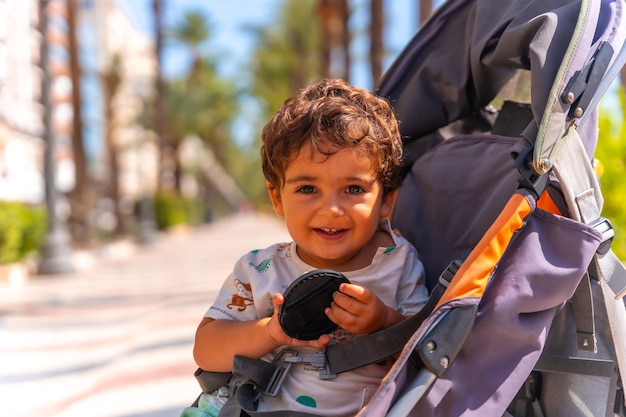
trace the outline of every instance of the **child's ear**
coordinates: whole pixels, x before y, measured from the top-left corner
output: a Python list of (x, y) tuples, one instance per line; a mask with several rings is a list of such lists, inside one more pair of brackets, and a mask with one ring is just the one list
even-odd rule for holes
[(380, 218), (387, 218), (391, 219), (391, 215), (392, 215), (395, 204), (397, 198), (398, 190), (393, 190), (395, 191), (390, 192), (383, 197), (380, 213)]
[(280, 217), (284, 217), (284, 211), (280, 194), (279, 189), (270, 183), (266, 181), (266, 185), (268, 192), (275, 214)]

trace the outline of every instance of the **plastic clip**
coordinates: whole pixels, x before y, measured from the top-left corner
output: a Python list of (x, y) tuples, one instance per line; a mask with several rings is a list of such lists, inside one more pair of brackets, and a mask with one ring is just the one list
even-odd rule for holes
[(527, 190), (532, 193), (535, 200), (538, 200), (545, 190), (548, 182), (548, 174), (538, 174), (533, 168), (533, 157), (534, 147), (532, 146), (517, 154), (519, 155), (515, 158), (514, 167), (519, 171), (520, 175), (518, 182), (519, 187)]
[(334, 379), (337, 375), (330, 372), (330, 368), (328, 362), (326, 354), (324, 351), (320, 351), (311, 355), (301, 356), (294, 355), (284, 359), (286, 362), (293, 363), (304, 363), (308, 364), (317, 369), (318, 369), (319, 373), (320, 379)]
[(439, 277), (439, 283), (447, 288), (454, 277), (460, 268), (463, 263), (463, 260), (457, 259), (451, 262), (448, 266), (441, 274)]
[(277, 396), (291, 367), (292, 363), (289, 359), (298, 355), (297, 351), (285, 349), (279, 352), (274, 358), (273, 363), (276, 367), (274, 372), (263, 392), (263, 394), (273, 397)]
[(603, 255), (607, 253), (610, 249), (615, 233), (612, 223), (608, 219), (604, 217), (599, 217), (599, 218), (588, 224), (602, 234), (602, 241), (596, 251), (599, 255)]

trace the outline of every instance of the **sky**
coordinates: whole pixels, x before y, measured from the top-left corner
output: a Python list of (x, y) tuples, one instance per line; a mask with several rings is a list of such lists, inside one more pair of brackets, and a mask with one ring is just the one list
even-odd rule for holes
[[(161, 0), (165, 7), (163, 15), (166, 26), (172, 26), (181, 20), (185, 12), (191, 10), (201, 10), (210, 20), (213, 30), (211, 45), (224, 59), (223, 70), (229, 74), (242, 68), (253, 47), (252, 40), (243, 27), (247, 25), (271, 24), (276, 15), (282, 0)], [(385, 64), (387, 66), (413, 36), (417, 28), (417, 0), (392, 0), (386, 2), (388, 8), (386, 17), (388, 30), (385, 36), (386, 45), (390, 52), (390, 57)], [(139, 28), (147, 33), (152, 33), (153, 27), (152, 0), (115, 0)], [(175, 77), (186, 69), (190, 62), (189, 54), (180, 47), (166, 46), (164, 53), (164, 76), (168, 78)], [(369, 76), (369, 69), (357, 62), (351, 82), (363, 88), (372, 88), (372, 82)], [(367, 28), (367, 16), (362, 13), (354, 15), (355, 28), (362, 32)], [(367, 10), (368, 0), (351, 0), (356, 10)], [(365, 56), (368, 46), (357, 42), (355, 46), (357, 56)]]
[[(230, 76), (242, 72), (241, 81), (246, 78), (243, 72), (247, 58), (253, 51), (253, 40), (244, 27), (268, 24), (275, 20), (283, 0), (161, 0), (165, 7), (163, 12), (164, 26), (173, 26), (180, 22), (186, 12), (192, 10), (201, 12), (207, 16), (213, 31), (207, 48), (212, 48), (211, 53), (222, 58), (221, 72)], [(416, 0), (387, 0), (385, 43), (390, 55), (384, 64), (385, 70), (414, 35), (417, 29), (418, 12)], [(153, 0), (114, 0), (139, 29), (149, 34), (153, 34)], [(254, 100), (242, 98), (240, 115), (234, 125), (233, 136), (238, 144), (251, 143), (255, 134), (253, 121), (259, 116)], [(191, 63), (191, 56), (185, 48), (172, 44), (164, 44), (163, 73), (165, 78), (173, 79), (186, 72)], [(374, 87), (369, 68), (360, 57), (367, 57), (369, 45), (362, 40), (353, 42), (353, 67), (350, 80), (352, 84), (367, 89)], [(353, 16), (353, 31), (365, 33), (369, 21), (368, 12), (369, 0), (350, 0), (355, 12)]]

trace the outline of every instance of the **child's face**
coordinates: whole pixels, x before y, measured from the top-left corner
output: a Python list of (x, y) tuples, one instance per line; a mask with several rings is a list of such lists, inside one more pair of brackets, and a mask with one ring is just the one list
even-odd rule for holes
[[(356, 263), (354, 259), (371, 252), (372, 239), (378, 227), (379, 218), (390, 215), (393, 202), (393, 195), (383, 199), (383, 190), (381, 182), (377, 178), (371, 159), (350, 149), (343, 149), (329, 156), (316, 152), (311, 155), (310, 147), (304, 146), (295, 160), (290, 163), (286, 169), (284, 185), (279, 190), (270, 188), (270, 196), (276, 214), (285, 218), (286, 225), (291, 236), (297, 244), (299, 256), (307, 263), (317, 268), (331, 268), (340, 269), (343, 265)], [(364, 259), (367, 266), (372, 259)]]

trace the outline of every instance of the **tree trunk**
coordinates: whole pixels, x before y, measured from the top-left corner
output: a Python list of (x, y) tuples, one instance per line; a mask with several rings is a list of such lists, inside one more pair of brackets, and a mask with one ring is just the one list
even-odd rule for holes
[[(350, 12), (347, 0), (320, 0), (317, 8), (317, 12), (320, 22), (322, 35), (321, 68), (321, 78), (336, 77), (342, 78), (349, 82), (351, 66), (350, 49), (351, 37), (348, 26)], [(340, 66), (333, 65), (334, 58), (340, 55), (343, 59)], [(342, 70), (333, 70), (338, 67)]]
[(350, 8), (347, 0), (341, 0), (341, 4), (342, 30), (342, 46), (344, 53), (344, 72), (343, 79), (350, 83), (351, 73), (351, 56), (350, 52), (351, 40), (352, 36), (349, 27), (349, 22), (351, 14)]
[(318, 5), (317, 12), (320, 23), (322, 36), (321, 55), (321, 78), (330, 78), (331, 59), (331, 55), (333, 47), (333, 43), (331, 25), (332, 17), (332, 9), (329, 0), (320, 0)]
[(121, 211), (120, 202), (119, 179), (118, 152), (113, 139), (113, 131), (115, 130), (113, 100), (121, 82), (119, 57), (115, 56), (112, 61), (110, 69), (107, 74), (103, 76), (103, 85), (105, 89), (104, 99), (106, 128), (105, 133), (106, 152), (108, 171), (107, 192), (113, 203), (113, 209), (117, 222), (115, 228), (115, 234), (120, 235), (126, 232), (125, 221)]
[(162, 65), (163, 33), (162, 16), (163, 0), (153, 0), (153, 6), (155, 30), (155, 54), (157, 63), (156, 67), (155, 86), (155, 90), (156, 94), (154, 104), (154, 124), (155, 132), (158, 138), (159, 155), (158, 174), (157, 176), (158, 180), (157, 187), (159, 191), (176, 189), (173, 172), (174, 166), (172, 152), (167, 133), (167, 118), (165, 102), (166, 87), (162, 74)]
[(419, 26), (421, 27), (429, 17), (433, 10), (433, 1), (431, 0), (419, 0)]
[(382, 72), (384, 51), (383, 28), (384, 28), (384, 0), (370, 0), (370, 58), (372, 81), (373, 85), (376, 87), (382, 76)]
[(77, 0), (68, 0), (67, 8), (68, 12), (67, 21), (68, 29), (69, 56), (72, 86), (73, 125), (72, 132), (72, 145), (75, 168), (75, 186), (70, 194), (71, 216), (70, 231), (74, 240), (77, 244), (84, 245), (88, 243), (91, 234), (89, 218), (89, 214), (92, 208), (94, 199), (93, 190), (87, 169), (87, 163), (82, 134), (83, 124), (81, 102), (82, 102), (81, 79), (82, 74), (79, 60), (78, 49), (76, 13), (77, 13)]

